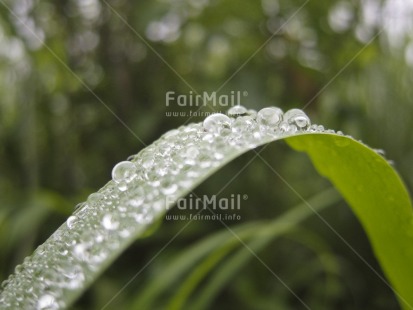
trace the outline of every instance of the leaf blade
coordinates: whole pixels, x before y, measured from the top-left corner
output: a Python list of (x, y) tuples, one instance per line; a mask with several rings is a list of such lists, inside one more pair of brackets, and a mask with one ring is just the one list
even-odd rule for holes
[(341, 193), (359, 219), (368, 236), (374, 251), (386, 275), (394, 286), (394, 291), (405, 308), (412, 308), (413, 300), (411, 293), (413, 289), (413, 270), (410, 266), (413, 259), (412, 209), (409, 195), (399, 175), (384, 158), (368, 147), (348, 137), (326, 134), (310, 135), (305, 139), (296, 139), (302, 137), (290, 137), (285, 140), (295, 150), (307, 152), (318, 172), (327, 177)]

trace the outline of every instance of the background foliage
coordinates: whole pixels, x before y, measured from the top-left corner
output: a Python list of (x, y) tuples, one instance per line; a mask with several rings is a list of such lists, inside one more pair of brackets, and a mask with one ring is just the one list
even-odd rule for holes
[[(195, 107), (165, 106), (165, 93), (171, 90), (179, 94), (219, 90), (222, 94), (235, 90), (249, 93), (240, 102), (251, 109), (275, 104), (285, 110), (303, 106), (313, 121), (358, 137), (372, 147), (384, 149), (411, 190), (413, 185), (412, 98), (413, 67), (412, 18), (413, 6), (411, 1), (295, 1), (269, 0), (244, 2), (203, 0), (145, 1), (66, 1), (1, 0), (0, 5), (0, 206), (0, 279), (6, 278), (17, 264), (56, 229), (73, 210), (73, 206), (105, 183), (114, 164), (145, 147), (119, 120), (125, 123), (145, 144), (149, 144), (166, 131), (187, 122), (200, 121), (204, 117), (168, 116), (167, 112), (195, 112)], [(388, 309), (397, 307), (393, 293), (316, 217), (259, 251), (260, 257), (316, 309)], [(236, 192), (249, 195), (241, 211), (241, 223), (227, 222), (231, 226), (275, 217), (299, 202), (299, 198), (259, 159), (255, 159), (219, 196), (227, 197)], [(75, 306), (79, 309), (102, 308), (186, 223), (181, 221), (166, 221), (156, 234), (135, 243), (90, 289)], [(276, 304), (285, 309), (296, 309), (300, 304), (257, 260), (251, 259), (247, 267), (235, 273), (213, 301), (213, 305), (267, 309)], [(220, 222), (194, 221), (155, 259), (107, 308), (131, 307), (137, 297), (149, 284), (165, 275), (164, 269), (175, 257), (189, 246), (199, 244), (205, 236), (224, 228)], [(287, 147), (276, 145), (264, 150), (263, 156), (305, 199), (326, 190), (330, 185), (316, 174), (305, 155), (292, 153)], [(322, 213), (328, 222), (375, 268), (379, 268), (359, 224), (344, 202), (340, 202)], [(196, 191), (198, 195), (217, 193), (254, 155), (247, 154), (207, 181)], [(170, 285), (156, 300), (161, 308), (176, 292), (176, 286)], [(328, 257), (331, 269), (319, 264), (318, 256)], [(208, 113), (215, 108), (209, 106), (201, 110)], [(212, 274), (200, 284), (206, 285)]]

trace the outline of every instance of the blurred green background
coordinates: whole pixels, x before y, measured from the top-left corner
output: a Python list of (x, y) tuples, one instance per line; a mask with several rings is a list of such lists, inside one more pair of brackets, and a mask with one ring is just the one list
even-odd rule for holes
[[(166, 106), (165, 96), (169, 90), (179, 94), (220, 90), (220, 95), (236, 91), (247, 92), (240, 103), (252, 110), (275, 104), (284, 110), (304, 107), (312, 121), (349, 134), (375, 148), (384, 149), (411, 191), (413, 184), (413, 4), (412, 0), (318, 1), (273, 0), (251, 1), (183, 0), (134, 1), (62, 0), (58, 1), (0, 0), (0, 280), (7, 278), (17, 265), (63, 223), (75, 205), (107, 182), (114, 164), (137, 152), (168, 130), (189, 122), (200, 122), (204, 117), (170, 116), (170, 112), (196, 113), (197, 107)], [(314, 216), (258, 252), (259, 257), (313, 309), (398, 309), (397, 303), (391, 290), (322, 222)], [(162, 279), (169, 264), (186, 249), (225, 227), (218, 221), (194, 221), (181, 231), (187, 221), (165, 221), (155, 234), (137, 242), (112, 265), (75, 305), (75, 309), (131, 309), (145, 288)], [(239, 176), (218, 196), (225, 197), (238, 193), (249, 195), (242, 205), (240, 221), (228, 221), (229, 226), (275, 218), (301, 201), (298, 196), (258, 158), (242, 170), (254, 156), (252, 152), (241, 157), (204, 183), (196, 191), (197, 195), (218, 193), (241, 169)], [(232, 309), (304, 309), (302, 304), (252, 255), (248, 263), (226, 279), (226, 284), (204, 305)], [(292, 151), (283, 143), (276, 143), (263, 150), (263, 156), (301, 196), (308, 198), (326, 191), (331, 185), (317, 174), (306, 157)], [(379, 268), (360, 225), (344, 202), (340, 200), (321, 214), (375, 269)], [(188, 272), (155, 296), (149, 309), (164, 309), (186, 277), (194, 271), (188, 266)], [(214, 275), (214, 267), (193, 291), (190, 298), (196, 298)], [(138, 276), (107, 306), (108, 301), (138, 272)], [(223, 108), (207, 106), (200, 110), (206, 113)], [(158, 256), (157, 252), (170, 242)], [(219, 267), (225, 259), (215, 262)]]

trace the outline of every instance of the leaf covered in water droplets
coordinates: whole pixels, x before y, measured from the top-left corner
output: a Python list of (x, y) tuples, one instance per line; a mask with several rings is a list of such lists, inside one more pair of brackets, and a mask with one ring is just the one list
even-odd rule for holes
[(408, 247), (413, 244), (412, 213), (410, 199), (396, 172), (384, 159), (373, 150), (350, 138), (325, 130), (322, 126), (310, 124), (310, 120), (303, 111), (296, 109), (285, 112), (276, 107), (265, 108), (258, 112), (239, 106), (230, 108), (229, 115), (215, 114), (208, 116), (203, 123), (191, 124), (168, 132), (138, 154), (116, 165), (112, 172), (113, 179), (97, 192), (90, 195), (87, 201), (79, 205), (72, 216), (42, 245), (16, 269), (16, 273), (3, 283), (4, 289), (0, 297), (0, 303), (10, 308), (55, 309), (67, 307), (137, 238), (147, 234), (177, 200), (191, 192), (195, 187), (231, 160), (253, 148), (277, 140), (284, 139), (296, 149), (307, 152), (320, 172), (332, 181), (350, 204), (364, 226), (376, 253), (402, 304), (406, 307), (413, 302), (413, 295), (408, 293), (413, 289), (413, 269), (409, 267), (413, 258), (413, 249)]

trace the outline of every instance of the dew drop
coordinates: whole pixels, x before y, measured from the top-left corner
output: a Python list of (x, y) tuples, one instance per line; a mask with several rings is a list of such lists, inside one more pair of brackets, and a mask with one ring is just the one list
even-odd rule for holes
[(235, 120), (232, 127), (232, 131), (235, 133), (241, 134), (247, 132), (251, 132), (256, 130), (258, 126), (254, 119), (249, 116), (243, 116), (245, 117), (240, 117)]
[(15, 273), (16, 275), (20, 273), (24, 270), (24, 266), (20, 264), (16, 266), (15, 269)]
[(136, 187), (132, 192), (129, 201), (126, 203), (130, 206), (136, 208), (140, 206), (141, 206), (144, 201), (145, 197), (145, 192), (143, 188), (141, 187)]
[(142, 157), (141, 162), (143, 168), (148, 169), (152, 168), (154, 164), (154, 160), (152, 156), (147, 155), (147, 156)]
[(260, 110), (257, 115), (257, 120), (258, 124), (263, 126), (274, 127), (279, 124), (282, 120), (283, 114), (282, 110), (276, 107), (268, 107)]
[(206, 131), (219, 134), (223, 128), (230, 128), (231, 124), (231, 119), (227, 116), (221, 113), (216, 113), (211, 115), (210, 115), (206, 118), (205, 119), (203, 123), (203, 127)]
[(117, 183), (124, 181), (128, 183), (133, 180), (136, 176), (136, 168), (134, 164), (132, 162), (128, 161), (123, 161), (115, 165), (115, 166), (112, 171), (112, 179)]
[(3, 288), (5, 288), (9, 283), (10, 282), (9, 279), (7, 279), (2, 282), (0, 287)]
[(288, 111), (284, 114), (284, 118), (289, 124), (293, 124), (297, 126), (297, 127), (301, 129), (310, 126), (310, 120), (309, 118), (302, 110), (298, 109), (292, 109)]
[(37, 305), (37, 309), (40, 310), (47, 310), (58, 309), (58, 305), (56, 302), (56, 301), (55, 297), (49, 294), (45, 294), (39, 298)]
[(290, 126), (289, 124), (288, 131), (286, 131), (290, 134), (293, 134), (297, 132), (298, 130), (297, 126), (293, 124), (291, 124)]
[(239, 117), (237, 116), (245, 115), (247, 113), (247, 109), (244, 107), (240, 105), (235, 105), (237, 106), (234, 106), (228, 110), (228, 115), (234, 117)]
[(383, 156), (381, 157), (386, 157), (386, 152), (382, 149), (373, 149), (377, 154)]
[(214, 139), (214, 135), (210, 133), (205, 134), (202, 138), (202, 141), (208, 142), (209, 143), (213, 143)]
[(77, 217), (75, 216), (71, 216), (67, 219), (66, 223), (68, 228), (71, 229), (72, 229), (77, 219)]
[(101, 248), (103, 247), (93, 241), (86, 242), (80, 243), (75, 245), (73, 249), (73, 256), (79, 260), (82, 261), (92, 264), (96, 264), (102, 262), (106, 257), (105, 248)]
[(223, 128), (220, 133), (220, 136), (226, 138), (228, 138), (232, 133), (231, 129), (229, 128)]
[(128, 183), (127, 185), (126, 181), (125, 181), (121, 180), (123, 181), (118, 182), (118, 189), (123, 192), (127, 190), (128, 188)]
[(178, 187), (177, 185), (172, 178), (164, 178), (160, 183), (161, 190), (163, 194), (168, 195), (174, 194), (177, 191)]
[(102, 220), (102, 224), (105, 229), (110, 230), (116, 230), (119, 226), (119, 220), (118, 220), (116, 215), (112, 214), (105, 214)]
[(85, 277), (84, 275), (81, 267), (72, 263), (65, 263), (61, 266), (60, 266), (59, 270), (64, 277), (65, 277), (65, 282), (64, 280), (63, 286), (69, 289), (75, 289), (81, 286), (84, 281), (85, 281)]
[(184, 156), (187, 158), (195, 159), (199, 154), (199, 152), (198, 148), (194, 146), (191, 146), (187, 148), (184, 152)]

